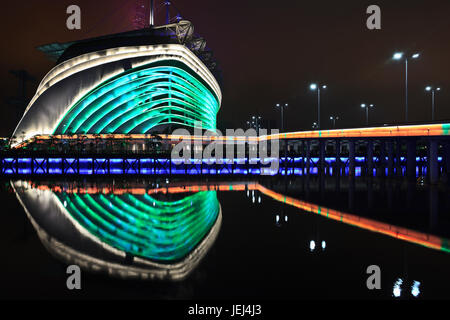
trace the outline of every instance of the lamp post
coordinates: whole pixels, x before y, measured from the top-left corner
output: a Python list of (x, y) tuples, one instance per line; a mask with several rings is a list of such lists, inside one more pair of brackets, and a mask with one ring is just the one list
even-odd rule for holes
[(288, 104), (287, 103), (283, 104), (285, 105), (278, 103), (276, 105), (277, 108), (280, 108), (281, 116), (281, 132), (285, 131), (284, 130), (284, 114), (283, 109), (286, 107), (288, 107)]
[(336, 120), (339, 120), (339, 117), (337, 116), (330, 116), (330, 120), (333, 121), (333, 128), (335, 128)]
[(370, 125), (369, 124), (369, 108), (373, 108), (374, 106), (374, 104), (368, 104), (362, 103), (361, 106), (361, 108), (365, 108), (366, 112), (366, 126)]
[(315, 91), (317, 91), (318, 110), (317, 128), (320, 129), (321, 125), (320, 127), (320, 88), (325, 89), (328, 87), (325, 85), (321, 85), (314, 83), (313, 82), (310, 86), (310, 90)]
[(439, 87), (435, 88), (432, 86), (427, 86), (425, 89), (426, 91), (431, 92), (432, 96), (432, 121), (436, 120), (435, 119), (435, 93), (436, 91), (440, 91), (442, 89)]
[(257, 134), (259, 137), (259, 132), (261, 125), (261, 118), (262, 120), (261, 116), (256, 116), (256, 126)]
[(252, 116), (250, 121), (247, 121), (247, 125), (251, 128), (255, 129), (255, 130), (259, 136), (259, 130), (261, 126), (261, 122), (262, 118), (261, 116)]
[(395, 60), (400, 60), (404, 58), (405, 60), (405, 104), (406, 108), (405, 113), (405, 120), (407, 123), (408, 119), (408, 60), (409, 58), (413, 59), (417, 59), (421, 56), (420, 55), (419, 53), (415, 53), (409, 56), (408, 56), (402, 52), (396, 52), (398, 53), (394, 53), (393, 58)]

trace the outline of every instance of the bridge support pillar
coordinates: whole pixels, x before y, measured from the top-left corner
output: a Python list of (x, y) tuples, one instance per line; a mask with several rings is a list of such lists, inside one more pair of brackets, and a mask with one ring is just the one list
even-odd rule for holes
[(288, 157), (287, 153), (288, 149), (288, 140), (285, 140), (284, 149), (284, 168), (285, 176), (289, 175), (288, 174)]
[(373, 142), (372, 140), (368, 140), (366, 148), (366, 158), (367, 172), (367, 176), (372, 177), (373, 175)]
[(432, 184), (437, 184), (439, 180), (439, 176), (438, 155), (438, 141), (434, 139), (430, 139), (429, 142), (429, 155), (427, 161), (428, 159), (428, 168), (430, 180), (431, 185)]
[(450, 186), (450, 140), (444, 142), (444, 164), (446, 180), (447, 184), (449, 184)]
[(387, 162), (388, 172), (388, 176), (391, 177), (394, 175), (393, 165), (394, 161), (393, 148), (393, 141), (391, 140), (390, 139), (387, 143), (387, 154), (388, 158)]
[(395, 165), (396, 169), (396, 176), (402, 176), (401, 157), (402, 146), (402, 142), (400, 139), (396, 139), (396, 151), (395, 153), (396, 161)]
[(350, 177), (354, 177), (355, 175), (355, 141), (353, 140), (349, 140), (349, 175)]
[(379, 159), (377, 176), (383, 176), (385, 175), (386, 159), (386, 153), (385, 151), (386, 145), (384, 140), (381, 140), (379, 146), (380, 151), (379, 154)]
[(336, 175), (340, 175), (341, 162), (340, 157), (340, 141), (338, 138), (335, 142), (335, 146), (336, 152), (335, 151), (336, 158), (335, 165)]
[(305, 159), (306, 163), (306, 173), (309, 177), (310, 171), (310, 165), (311, 161), (310, 156), (310, 150), (311, 144), (310, 140), (307, 140), (306, 143), (306, 155)]
[(319, 139), (319, 175), (322, 176), (325, 174), (325, 140), (323, 139)]
[(416, 174), (416, 140), (413, 138), (407, 140), (407, 155), (406, 159), (407, 163), (407, 177), (410, 178), (415, 178)]
[(304, 143), (303, 141), (299, 141), (299, 154), (301, 158), (300, 169), (301, 167), (302, 177), (304, 173), (304, 159), (305, 155), (304, 148)]

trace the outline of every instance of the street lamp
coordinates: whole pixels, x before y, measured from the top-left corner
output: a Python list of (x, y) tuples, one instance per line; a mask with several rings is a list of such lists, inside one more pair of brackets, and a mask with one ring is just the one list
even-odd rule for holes
[(405, 107), (406, 105), (405, 117), (406, 123), (408, 120), (408, 60), (409, 58), (413, 59), (417, 59), (421, 56), (420, 55), (419, 53), (415, 53), (409, 56), (408, 56), (402, 52), (396, 52), (398, 53), (394, 53), (393, 58), (394, 60), (398, 60), (405, 59)]
[(333, 128), (335, 128), (336, 120), (339, 120), (339, 117), (337, 116), (330, 116), (330, 120), (333, 121)]
[(288, 107), (288, 104), (287, 103), (283, 104), (285, 105), (278, 103), (276, 105), (277, 108), (280, 108), (281, 116), (281, 132), (285, 131), (284, 130), (284, 114), (283, 109), (286, 107)]
[(256, 124), (257, 134), (259, 137), (259, 132), (261, 125), (261, 121), (262, 117), (261, 116), (257, 116), (256, 119)]
[(432, 93), (432, 121), (436, 120), (435, 119), (435, 93), (436, 91), (440, 91), (442, 89), (439, 87), (435, 88), (431, 86), (428, 86), (424, 89), (427, 91)]
[(318, 115), (317, 128), (320, 129), (320, 89), (326, 89), (327, 87), (327, 85), (323, 85), (312, 83), (310, 86), (310, 90), (315, 91), (317, 91), (318, 101)]
[(248, 121), (246, 122), (249, 127), (250, 128), (254, 128), (257, 133), (258, 136), (259, 134), (259, 130), (261, 127), (262, 117), (260, 116), (254, 116), (256, 115), (252, 116), (251, 117), (250, 121)]
[(372, 104), (368, 104), (362, 103), (361, 106), (361, 108), (365, 108), (366, 110), (366, 126), (368, 126), (369, 122), (369, 108), (372, 108), (376, 105)]

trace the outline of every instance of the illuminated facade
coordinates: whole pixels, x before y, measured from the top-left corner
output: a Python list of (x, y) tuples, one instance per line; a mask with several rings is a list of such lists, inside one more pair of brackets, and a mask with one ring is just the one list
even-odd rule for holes
[[(146, 134), (157, 133), (176, 126), (194, 127), (197, 121), (201, 122), (204, 129), (216, 129), (216, 117), (222, 100), (220, 88), (210, 65), (205, 64), (200, 53), (188, 43), (177, 40), (182, 36), (190, 36), (188, 31), (182, 33), (178, 31), (176, 39), (157, 38), (156, 44), (146, 45), (146, 34), (133, 34), (134, 39), (129, 35), (108, 39), (106, 46), (103, 39), (92, 41), (82, 46), (72, 45), (58, 53), (59, 63), (44, 77), (13, 134), (16, 140), (23, 141), (39, 135), (121, 134)], [(149, 35), (157, 32), (151, 29)], [(170, 34), (169, 27), (165, 32)]]

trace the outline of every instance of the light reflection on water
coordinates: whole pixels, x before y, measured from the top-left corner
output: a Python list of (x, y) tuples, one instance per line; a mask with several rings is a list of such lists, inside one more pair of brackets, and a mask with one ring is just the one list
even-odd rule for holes
[[(196, 288), (193, 274), (204, 273), (204, 268), (218, 270), (227, 269), (222, 261), (220, 265), (211, 264), (209, 252), (218, 246), (222, 249), (217, 254), (224, 254), (228, 244), (218, 240), (223, 224), (222, 219), (230, 220), (224, 230), (240, 229), (240, 224), (245, 224), (246, 212), (257, 211), (258, 219), (253, 218), (245, 241), (255, 241), (250, 235), (261, 229), (260, 247), (253, 247), (254, 252), (263, 252), (268, 240), (278, 244), (278, 254), (297, 255), (292, 248), (298, 246), (296, 239), (309, 224), (315, 230), (302, 245), (312, 257), (320, 253), (321, 259), (336, 253), (336, 239), (325, 233), (320, 225), (329, 220), (329, 227), (339, 231), (341, 225), (389, 238), (393, 241), (438, 252), (449, 252), (449, 240), (428, 228), (407, 228), (398, 219), (393, 223), (375, 215), (358, 214), (358, 207), (349, 206), (342, 209), (333, 202), (320, 202), (314, 193), (320, 194), (320, 190), (315, 191), (314, 179), (307, 182), (311, 190), (304, 190), (305, 180), (268, 180), (264, 182), (173, 182), (165, 181), (139, 183), (133, 180), (118, 182), (39, 182), (21, 181), (11, 182), (18, 198), (45, 248), (59, 260), (67, 264), (79, 264), (85, 272), (106, 274), (114, 278), (149, 280), (151, 279), (189, 281)], [(412, 295), (422, 295), (421, 277), (407, 280)], [(267, 215), (271, 216), (270, 220), (284, 235), (282, 240), (262, 223)], [(281, 289), (294, 275), (287, 273), (279, 285)], [(260, 267), (270, 274), (272, 269), (261, 258)], [(326, 289), (327, 281), (315, 280), (314, 285)], [(352, 185), (351, 179), (346, 189), (350, 202)], [(305, 290), (314, 290), (307, 281)], [(210, 275), (212, 283), (221, 281)], [(306, 217), (313, 217), (314, 221), (305, 221)], [(364, 253), (356, 252), (363, 260)], [(332, 264), (343, 263), (335, 259)], [(450, 262), (450, 254), (444, 261)], [(301, 261), (307, 262), (310, 258), (305, 258)], [(233, 269), (233, 274), (241, 271)], [(360, 183), (356, 182), (357, 191)], [(338, 200), (340, 196), (334, 191)], [(392, 282), (390, 294), (392, 298)]]

